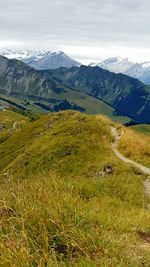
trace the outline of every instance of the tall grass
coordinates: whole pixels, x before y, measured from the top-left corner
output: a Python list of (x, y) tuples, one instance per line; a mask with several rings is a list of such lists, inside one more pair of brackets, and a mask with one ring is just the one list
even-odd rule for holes
[(149, 167), (150, 167), (150, 136), (141, 133), (137, 133), (132, 130), (128, 129), (130, 128), (125, 128), (124, 131), (124, 133), (120, 141), (120, 149), (124, 154), (126, 156), (133, 159), (134, 160)]
[(82, 178), (73, 179), (60, 177), (53, 173), (32, 178), (22, 181), (13, 181), (11, 177), (1, 185), (0, 192), (1, 197), (0, 208), (1, 222), (0, 227), (1, 266), (102, 266), (142, 266), (142, 262), (146, 262), (144, 266), (149, 266), (150, 258), (148, 248), (144, 241), (139, 238), (137, 234), (138, 230), (150, 232), (150, 214), (146, 210), (147, 201), (142, 190), (142, 177), (137, 177), (132, 170), (128, 169), (124, 174), (124, 169), (117, 175), (94, 180)]

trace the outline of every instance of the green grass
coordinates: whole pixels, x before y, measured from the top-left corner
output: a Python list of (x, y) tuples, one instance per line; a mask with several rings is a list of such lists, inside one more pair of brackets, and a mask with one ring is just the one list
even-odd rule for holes
[[(0, 234), (1, 266), (22, 267), (26, 266), (71, 267), (95, 267), (99, 266), (106, 267), (137, 267), (144, 266), (149, 267), (150, 258), (149, 251), (149, 244), (138, 236), (138, 230), (150, 234), (150, 214), (147, 209), (148, 199), (144, 192), (143, 181), (147, 178), (131, 166), (120, 162), (113, 153), (111, 147), (112, 139), (109, 126), (111, 122), (104, 117), (96, 116), (89, 116), (71, 111), (67, 111), (48, 115), (22, 129), (0, 145), (0, 165), (1, 173), (0, 194), (1, 198), (0, 205)], [(113, 171), (109, 174), (104, 171), (106, 165), (111, 165)]]
[(0, 121), (3, 125), (4, 123), (5, 128), (10, 128), (12, 127), (14, 122), (22, 123), (27, 122), (29, 122), (29, 118), (22, 115), (9, 109), (4, 110), (6, 111), (1, 111), (0, 114)]
[[(101, 168), (100, 163), (102, 158), (106, 162), (109, 154), (109, 145), (108, 141), (111, 137), (109, 130), (104, 121), (100, 121), (92, 116), (81, 115), (80, 113), (70, 111), (70, 112), (55, 113), (48, 115), (40, 120), (33, 123), (24, 128), (21, 133), (19, 132), (9, 138), (9, 140), (3, 143), (1, 146), (0, 158), (1, 156), (0, 169), (11, 172), (15, 175), (26, 176), (38, 173), (46, 170), (57, 169), (60, 174), (74, 175), (74, 173), (82, 175), (89, 173), (89, 177), (94, 172), (97, 167)], [(100, 150), (98, 154), (93, 153), (96, 149)], [(81, 160), (78, 160), (79, 156)]]

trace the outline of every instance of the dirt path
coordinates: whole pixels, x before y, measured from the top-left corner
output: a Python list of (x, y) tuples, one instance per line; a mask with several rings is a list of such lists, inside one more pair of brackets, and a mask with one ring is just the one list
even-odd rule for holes
[[(116, 129), (117, 128), (111, 127), (111, 131), (112, 135), (115, 139), (114, 143), (112, 145), (112, 149), (117, 157), (121, 160), (126, 163), (129, 163), (138, 168), (144, 173), (148, 175), (149, 177), (150, 178), (150, 168), (146, 167), (145, 166), (138, 163), (132, 160), (127, 158), (120, 153), (117, 148), (119, 144), (119, 141), (121, 137), (121, 134), (120, 137), (118, 133)], [(146, 192), (149, 198), (150, 198), (150, 179), (149, 180), (148, 178), (144, 183), (145, 192)], [(150, 203), (148, 206), (148, 210), (150, 210)]]
[(15, 131), (17, 123), (18, 122), (14, 122), (13, 124), (13, 128)]
[[(150, 168), (146, 167), (145, 166), (138, 163), (132, 160), (127, 158), (120, 153), (117, 148), (119, 143), (119, 141), (121, 137), (121, 134), (120, 137), (118, 133), (116, 129), (117, 128), (111, 127), (111, 131), (112, 135), (115, 139), (114, 143), (112, 144), (112, 148), (114, 152), (118, 158), (126, 163), (129, 163), (138, 168), (143, 172), (148, 175), (150, 176)], [(150, 191), (149, 194), (150, 196)], [(150, 188), (150, 185), (149, 186)]]

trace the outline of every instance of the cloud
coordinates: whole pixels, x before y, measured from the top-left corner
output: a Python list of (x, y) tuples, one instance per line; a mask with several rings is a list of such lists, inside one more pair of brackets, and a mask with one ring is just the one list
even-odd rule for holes
[[(61, 49), (64, 47), (71, 55), (73, 53), (76, 57), (81, 58), (81, 51), (83, 51), (84, 59), (89, 59), (89, 53), (91, 53), (91, 60), (96, 57), (92, 55), (94, 49), (99, 51), (98, 55), (103, 56), (105, 50), (106, 54), (110, 54), (114, 52), (114, 56), (116, 51), (115, 46), (120, 54), (122, 54), (124, 48), (127, 52), (132, 49), (135, 58), (145, 59), (146, 56), (144, 51), (148, 52), (147, 57), (150, 56), (150, 48), (149, 50), (150, 36), (149, 20), (150, 14), (150, 1), (148, 0), (94, 0), (93, 1), (87, 0), (39, 0), (0, 0), (1, 11), (0, 22), (0, 43), (1, 47), (5, 43), (22, 45), (30, 48), (31, 47), (55, 49)], [(142, 54), (141, 55), (137, 54), (139, 50)], [(87, 50), (87, 56), (85, 53)]]

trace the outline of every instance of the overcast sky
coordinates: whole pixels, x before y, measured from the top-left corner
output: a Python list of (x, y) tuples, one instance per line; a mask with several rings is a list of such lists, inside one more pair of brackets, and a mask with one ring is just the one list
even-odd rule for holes
[(137, 61), (141, 61), (150, 60), (150, 0), (0, 0), (0, 47), (11, 48), (9, 47), (22, 48), (31, 48), (38, 49), (45, 48), (53, 51), (58, 50), (62, 50), (77, 59), (84, 63), (94, 61), (111, 56), (118, 56), (127, 57), (132, 60)]

